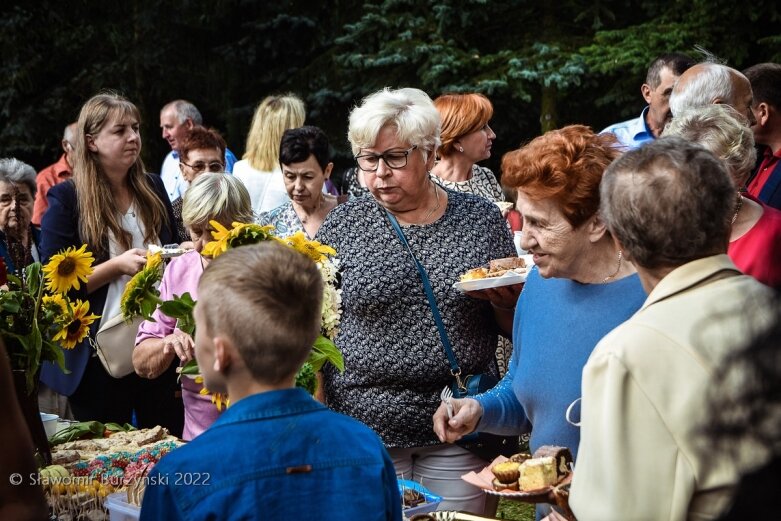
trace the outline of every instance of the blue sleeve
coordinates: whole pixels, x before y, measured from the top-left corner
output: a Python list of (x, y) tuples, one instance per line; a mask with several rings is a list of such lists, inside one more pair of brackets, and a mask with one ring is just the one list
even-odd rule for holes
[(155, 468), (150, 473), (148, 477), (148, 484), (144, 492), (142, 505), (140, 516), (141, 521), (174, 520), (185, 519), (177, 506), (173, 497), (171, 485), (167, 483), (168, 480), (167, 475), (163, 475)]
[(79, 236), (75, 189), (71, 180), (51, 188), (47, 194), (48, 208), (43, 217), (41, 225), (41, 233), (40, 254), (42, 263), (46, 264), (51, 256), (63, 249), (74, 246), (80, 247), (82, 243)]
[(532, 427), (523, 407), (518, 400), (513, 388), (513, 383), (520, 356), (520, 337), (517, 333), (520, 315), (517, 309), (514, 319), (513, 342), (514, 346), (507, 372), (495, 387), (490, 390), (474, 397), (483, 407), (483, 415), (477, 427), (477, 431), (506, 435), (512, 435), (530, 432)]
[(226, 147), (225, 154), (225, 171), (229, 173), (233, 173), (233, 169), (235, 164), (237, 160), (236, 156)]

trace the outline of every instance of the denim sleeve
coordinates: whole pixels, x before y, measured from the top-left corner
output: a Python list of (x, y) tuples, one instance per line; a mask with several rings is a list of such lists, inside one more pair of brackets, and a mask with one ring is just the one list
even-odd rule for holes
[(383, 477), (386, 509), (386, 520), (391, 521), (399, 521), (403, 520), (401, 499), (398, 488), (398, 482), (393, 464), (389, 456), (383, 446), (384, 473)]
[(140, 521), (155, 521), (160, 520), (173, 521), (185, 519), (175, 502), (173, 497), (171, 485), (167, 483), (168, 478), (160, 473), (157, 469), (152, 469), (148, 477), (149, 481), (144, 493), (140, 517)]

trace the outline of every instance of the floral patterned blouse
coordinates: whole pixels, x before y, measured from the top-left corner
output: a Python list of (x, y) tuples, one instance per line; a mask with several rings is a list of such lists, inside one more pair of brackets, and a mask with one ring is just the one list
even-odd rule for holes
[(275, 227), (277, 236), (283, 238), (290, 236), (300, 231), (304, 233), (310, 239), (304, 227), (294, 209), (291, 201), (264, 213), (261, 213), (256, 222), (261, 225), (272, 225)]
[(494, 174), (490, 169), (474, 164), (472, 167), (472, 175), (467, 181), (451, 181), (442, 179), (432, 174), (432, 179), (441, 186), (455, 191), (473, 194), (483, 197), (494, 202), (506, 200), (501, 187)]
[[(345, 371), (341, 374), (327, 366), (324, 370), (326, 400), (332, 409), (358, 419), (376, 431), (388, 447), (416, 447), (440, 443), (433, 433), (431, 419), (440, 402), (439, 392), (453, 380), (431, 311), (414, 263), (387, 220), (384, 211), (371, 196), (352, 199), (339, 206), (328, 215), (316, 239), (337, 249), (342, 281), (342, 320), (336, 343), (345, 357)], [(463, 374), (473, 374), (492, 370), (498, 330), (490, 303), (461, 294), (453, 286), (461, 274), (492, 259), (515, 255), (511, 236), (498, 208), (484, 198), (449, 191), (445, 214), (432, 224), (405, 227), (404, 231), (411, 248), (428, 273), (447, 332)]]

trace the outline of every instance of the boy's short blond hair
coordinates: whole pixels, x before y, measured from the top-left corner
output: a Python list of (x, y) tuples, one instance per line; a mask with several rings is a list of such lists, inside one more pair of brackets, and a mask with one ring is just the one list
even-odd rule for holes
[(254, 378), (263, 383), (278, 384), (296, 373), (306, 359), (320, 330), (323, 283), (315, 263), (305, 256), (289, 247), (272, 241), (245, 246), (229, 250), (212, 261), (200, 277), (198, 306), (205, 323), (197, 326), (205, 327), (209, 336), (225, 336), (236, 347)]

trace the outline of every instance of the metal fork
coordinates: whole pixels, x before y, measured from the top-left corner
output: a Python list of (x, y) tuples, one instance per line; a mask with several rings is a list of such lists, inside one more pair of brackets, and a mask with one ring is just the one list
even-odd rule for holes
[(448, 417), (450, 420), (453, 416), (453, 406), (451, 402), (453, 395), (451, 388), (447, 385), (442, 391), (440, 395), (442, 402), (444, 402), (446, 406)]

